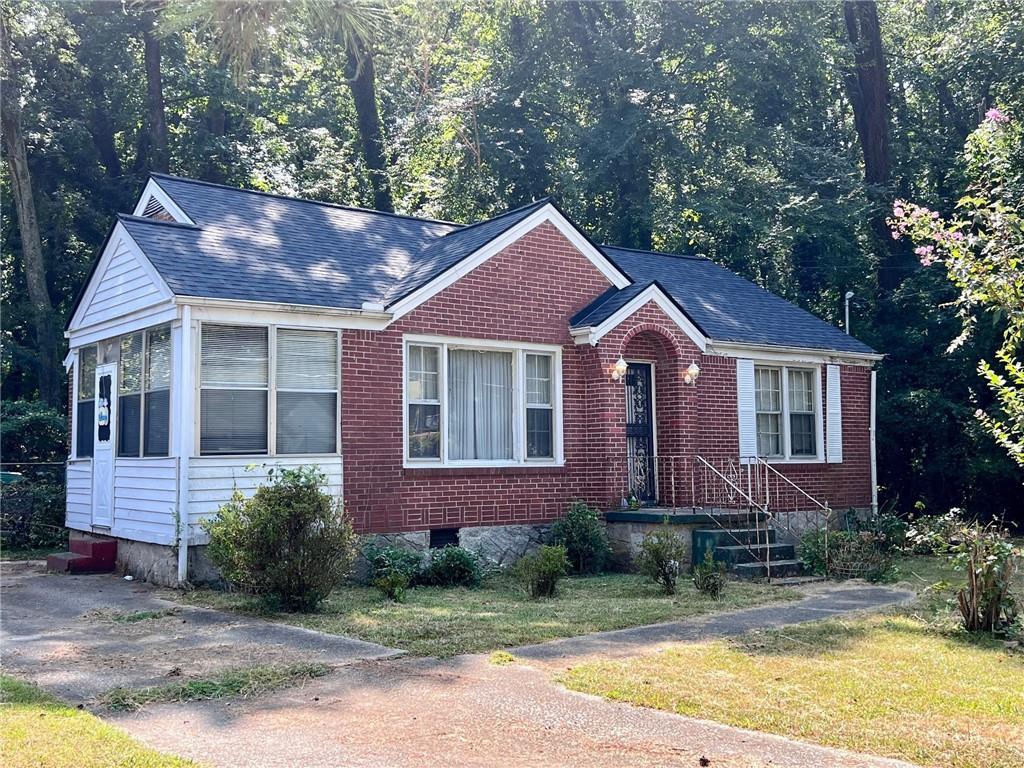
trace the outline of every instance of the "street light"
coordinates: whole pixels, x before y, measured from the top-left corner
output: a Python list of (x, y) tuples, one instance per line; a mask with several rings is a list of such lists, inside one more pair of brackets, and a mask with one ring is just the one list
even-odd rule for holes
[(850, 301), (855, 295), (853, 291), (847, 291), (845, 294), (845, 317), (844, 330), (849, 336), (850, 332)]

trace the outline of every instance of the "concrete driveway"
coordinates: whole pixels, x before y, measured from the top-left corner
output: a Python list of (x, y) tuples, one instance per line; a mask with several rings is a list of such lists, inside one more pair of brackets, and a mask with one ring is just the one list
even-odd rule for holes
[[(215, 766), (325, 766), (546, 766), (696, 766), (879, 767), (905, 764), (806, 744), (779, 737), (606, 701), (565, 690), (551, 681), (551, 669), (595, 653), (611, 652), (617, 641), (632, 652), (649, 652), (679, 637), (732, 633), (758, 617), (762, 624), (789, 623), (899, 601), (907, 593), (876, 589), (858, 597), (855, 591), (842, 590), (829, 601), (817, 597), (789, 605), (797, 612), (762, 615), (741, 611), (715, 618), (673, 623), (620, 636), (613, 633), (522, 650), (530, 662), (495, 667), (481, 654), (448, 660), (392, 658), (396, 651), (372, 644), (218, 612), (183, 607), (159, 598), (150, 587), (109, 576), (70, 577), (28, 573), (3, 579), (3, 660), (5, 668), (70, 700), (86, 702), (111, 686), (166, 683), (168, 674), (196, 675), (223, 667), (282, 660), (315, 660), (338, 666), (331, 675), (254, 699), (152, 705), (136, 713), (96, 712), (153, 747)], [(141, 611), (157, 611), (161, 616), (125, 625), (110, 617)]]
[[(330, 635), (253, 618), (185, 606), (159, 598), (156, 589), (146, 583), (125, 581), (117, 576), (48, 574), (31, 568), (15, 570), (4, 569), (1, 594), (0, 645), (4, 670), (37, 683), (71, 703), (87, 703), (103, 692), (117, 686), (143, 687), (232, 668), (261, 664), (315, 661), (334, 666), (400, 655), (400, 651), (353, 639)], [(150, 611), (154, 617), (125, 623), (124, 617)]]

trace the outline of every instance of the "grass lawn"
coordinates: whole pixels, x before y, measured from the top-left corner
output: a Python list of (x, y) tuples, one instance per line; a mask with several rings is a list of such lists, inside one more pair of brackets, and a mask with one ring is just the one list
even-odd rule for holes
[(58, 545), (53, 547), (45, 548), (19, 549), (3, 548), (0, 552), (0, 560), (14, 561), (44, 559), (50, 554), (60, 551), (61, 547)]
[(594, 577), (566, 578), (561, 583), (558, 597), (548, 600), (530, 600), (514, 583), (498, 577), (477, 590), (424, 587), (409, 590), (404, 603), (392, 603), (383, 599), (375, 588), (348, 586), (336, 590), (317, 614), (265, 614), (256, 600), (241, 594), (203, 590), (184, 594), (179, 598), (200, 606), (248, 612), (322, 631), (351, 636), (406, 650), (414, 655), (448, 657), (459, 654), (480, 652), (600, 631), (659, 622), (799, 597), (800, 593), (793, 589), (733, 581), (719, 601), (699, 594), (688, 580), (681, 580), (678, 594), (670, 597), (661, 594), (655, 586), (634, 575), (616, 574)]
[(0, 676), (0, 763), (7, 768), (177, 768), (197, 765), (190, 761), (162, 754), (141, 745), (127, 735), (83, 710), (72, 708), (53, 698), (36, 687), (6, 676)]
[[(1018, 768), (1024, 764), (1024, 653), (1007, 649), (1000, 640), (988, 637), (973, 638), (958, 630), (946, 604), (952, 592), (948, 589), (925, 590), (914, 605), (860, 618), (826, 621), (775, 631), (753, 632), (738, 638), (678, 646), (664, 653), (620, 662), (588, 663), (569, 670), (560, 680), (571, 689), (636, 704), (828, 745), (903, 759), (924, 765), (963, 768)], [(909, 558), (901, 564), (901, 579), (921, 588), (940, 579), (953, 580), (955, 575), (937, 558)]]

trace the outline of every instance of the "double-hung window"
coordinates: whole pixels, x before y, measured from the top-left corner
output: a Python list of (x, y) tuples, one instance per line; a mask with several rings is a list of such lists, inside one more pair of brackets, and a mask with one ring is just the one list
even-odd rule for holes
[(95, 397), (95, 376), (97, 364), (97, 346), (90, 346), (80, 349), (78, 357), (78, 392), (75, 413), (76, 443), (75, 457), (80, 458), (93, 457), (94, 437)]
[(338, 445), (339, 375), (338, 336), (336, 332), (279, 328), (202, 324), (200, 383), (200, 454), (205, 455), (290, 455), (336, 453)]
[(559, 436), (558, 367), (560, 358), (557, 352), (509, 345), (492, 346), (485, 342), (410, 342), (406, 346), (405, 372), (406, 434), (406, 460), (412, 464), (435, 463), (446, 465), (511, 465), (529, 462), (555, 463), (560, 446)]
[(754, 371), (754, 392), (755, 398), (757, 453), (759, 457), (782, 459), (819, 459), (819, 405), (817, 369), (786, 367), (755, 366)]
[(171, 355), (171, 334), (169, 326), (165, 325), (121, 336), (119, 344), (117, 451), (119, 457), (165, 456), (169, 454)]

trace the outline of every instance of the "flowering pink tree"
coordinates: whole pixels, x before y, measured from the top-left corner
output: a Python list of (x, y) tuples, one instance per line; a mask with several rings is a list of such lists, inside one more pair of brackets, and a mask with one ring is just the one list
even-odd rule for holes
[(915, 243), (915, 253), (925, 267), (945, 266), (948, 278), (961, 293), (955, 303), (963, 322), (963, 332), (949, 345), (952, 350), (968, 339), (981, 312), (993, 312), (1006, 328), (996, 357), (1001, 368), (981, 359), (978, 371), (995, 394), (1002, 413), (995, 416), (979, 410), (975, 414), (1015, 461), (1024, 466), (1024, 365), (1021, 354), (1024, 343), (1024, 139), (1019, 121), (1014, 121), (998, 109), (990, 109), (981, 125), (968, 137), (964, 152), (969, 183), (966, 195), (959, 200), (953, 215), (948, 219), (922, 206), (897, 199), (889, 223), (894, 238), (908, 237)]

